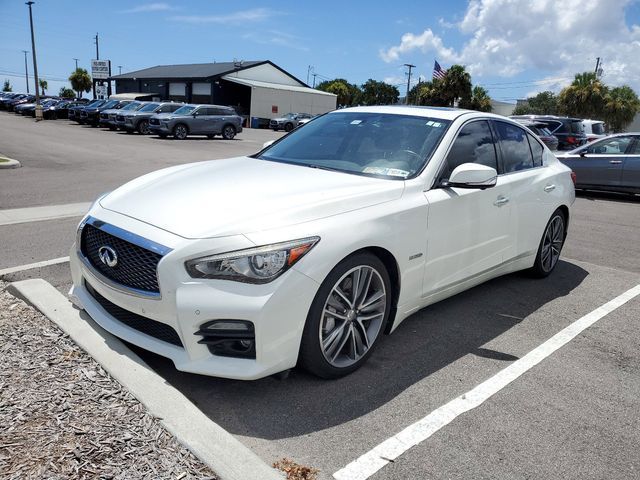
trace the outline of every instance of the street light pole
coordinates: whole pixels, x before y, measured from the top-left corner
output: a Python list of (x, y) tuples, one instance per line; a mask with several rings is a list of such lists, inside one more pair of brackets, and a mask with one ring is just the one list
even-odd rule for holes
[(21, 51), (24, 53), (25, 61), (25, 76), (26, 80), (27, 94), (29, 93), (29, 89), (28, 70), (28, 66), (27, 57), (28, 51), (24, 50)]
[(42, 112), (42, 107), (40, 103), (40, 97), (39, 92), (36, 53), (34, 32), (32, 14), (32, 5), (36, 2), (30, 1), (25, 3), (29, 8), (29, 14), (31, 34), (33, 61), (34, 72), (35, 90), (36, 101), (35, 110), (35, 116), (37, 122), (43, 119)]
[(408, 106), (409, 102), (409, 93), (410, 89), (411, 73), (412, 68), (415, 68), (415, 65), (409, 64), (404, 64), (404, 66), (408, 67), (408, 73), (407, 88), (405, 102)]
[(78, 68), (78, 60), (80, 59), (74, 58), (73, 59), (75, 62), (75, 70), (79, 69)]

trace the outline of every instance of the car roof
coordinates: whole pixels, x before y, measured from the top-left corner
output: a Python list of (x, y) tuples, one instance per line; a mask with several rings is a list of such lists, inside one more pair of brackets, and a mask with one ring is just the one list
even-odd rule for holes
[(353, 107), (336, 110), (330, 113), (346, 112), (365, 113), (381, 113), (403, 115), (408, 115), (428, 117), (449, 120), (454, 120), (464, 115), (474, 114), (479, 116), (488, 117), (492, 117), (498, 119), (509, 119), (503, 116), (489, 113), (462, 109), (447, 107), (441, 107), (401, 105), (394, 105), (390, 106), (369, 106)]
[(573, 117), (567, 117), (552, 115), (541, 115), (531, 114), (529, 115), (523, 115), (511, 116), (510, 118), (517, 119), (515, 118), (535, 119), (556, 120), (560, 121), (564, 120), (575, 121), (582, 121), (582, 119)]
[(598, 124), (602, 124), (606, 123), (604, 121), (587, 119), (583, 119), (582, 122), (586, 124), (592, 124), (590, 125)]

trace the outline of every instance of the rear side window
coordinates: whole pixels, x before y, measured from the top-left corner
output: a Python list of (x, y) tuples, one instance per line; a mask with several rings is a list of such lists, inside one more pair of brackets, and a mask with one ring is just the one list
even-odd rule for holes
[(508, 173), (533, 168), (534, 164), (533, 159), (526, 132), (521, 128), (515, 125), (504, 122), (497, 121), (495, 124), (502, 155), (504, 173)]
[(544, 149), (540, 143), (532, 136), (528, 134), (527, 136), (529, 141), (530, 146), (533, 158), (533, 162), (535, 167), (543, 166), (543, 159)]
[(583, 134), (584, 132), (584, 128), (581, 121), (579, 120), (575, 120), (577, 121), (570, 121), (569, 124), (569, 128), (571, 133), (578, 134)]
[(455, 168), (464, 163), (476, 163), (491, 167), (497, 170), (497, 159), (494, 140), (488, 122), (484, 121), (475, 121), (467, 124), (461, 129), (450, 150), (446, 159), (444, 168), (441, 176), (443, 180), (447, 180)]

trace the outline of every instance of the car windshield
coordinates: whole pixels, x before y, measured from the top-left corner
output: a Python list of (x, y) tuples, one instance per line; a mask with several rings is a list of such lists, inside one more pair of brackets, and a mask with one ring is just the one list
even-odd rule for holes
[(284, 118), (291, 119), (295, 119), (297, 116), (298, 115), (293, 113), (289, 113), (285, 115), (284, 114)]
[(131, 102), (121, 109), (122, 111), (126, 111), (137, 110), (142, 104), (139, 102)]
[(119, 102), (118, 100), (111, 100), (109, 101), (102, 106), (106, 109), (107, 109), (115, 107)]
[(595, 134), (600, 135), (605, 134), (605, 127), (604, 123), (595, 123), (591, 125), (592, 131), (592, 133)]
[(151, 103), (143, 106), (139, 111), (142, 112), (151, 112), (155, 110), (159, 105), (160, 104), (155, 103)]
[(381, 113), (336, 112), (321, 117), (308, 124), (302, 129), (294, 131), (263, 151), (257, 158), (264, 160), (280, 162), (382, 178), (397, 179), (405, 179), (418, 173), (429, 160), (433, 152), (450, 124), (447, 120), (416, 116)]
[(192, 112), (196, 107), (197, 106), (189, 105), (185, 105), (174, 112), (175, 115), (186, 115)]

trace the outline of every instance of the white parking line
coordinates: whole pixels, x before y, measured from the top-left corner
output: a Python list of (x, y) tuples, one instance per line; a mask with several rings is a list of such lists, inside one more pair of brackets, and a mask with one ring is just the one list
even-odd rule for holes
[(524, 356), (473, 389), (449, 402), (380, 444), (332, 475), (336, 480), (365, 480), (414, 446), (424, 441), (439, 430), (453, 421), (460, 415), (479, 406), (486, 400), (560, 348), (596, 322), (619, 307), (640, 294), (640, 285), (637, 285), (576, 321)]
[(7, 268), (0, 270), (0, 278), (6, 275), (27, 270), (39, 268), (62, 263), (69, 262), (69, 256), (65, 257), (61, 257), (49, 260), (28, 264)]
[(0, 226), (14, 224), (73, 217), (85, 215), (92, 203), (75, 203), (70, 204), (43, 206), (23, 208), (0, 210)]

